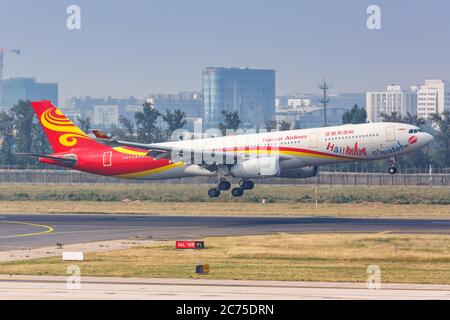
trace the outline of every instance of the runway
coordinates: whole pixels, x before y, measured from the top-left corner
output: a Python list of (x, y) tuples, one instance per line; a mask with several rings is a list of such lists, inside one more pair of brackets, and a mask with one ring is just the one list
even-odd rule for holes
[(323, 299), (406, 299), (410, 300), (419, 299), (450, 299), (450, 285), (390, 284), (381, 284), (381, 289), (368, 289), (367, 283), (323, 282), (256, 281), (216, 280), (164, 279), (117, 278), (81, 277), (80, 287), (67, 287), (67, 277), (31, 276), (0, 276), (0, 299), (139, 299), (152, 299), (165, 300), (169, 299), (192, 300), (245, 300), (250, 298), (256, 300)]
[(293, 233), (356, 232), (374, 233), (378, 232), (395, 233), (415, 233), (450, 234), (450, 220), (430, 219), (388, 219), (366, 218), (322, 218), (248, 217), (179, 216), (124, 215), (63, 214), (0, 214), (0, 251), (51, 246), (57, 243), (69, 244), (108, 240), (137, 238), (161, 240), (168, 239), (183, 239), (200, 238), (210, 236), (233, 235), (268, 234), (283, 232)]

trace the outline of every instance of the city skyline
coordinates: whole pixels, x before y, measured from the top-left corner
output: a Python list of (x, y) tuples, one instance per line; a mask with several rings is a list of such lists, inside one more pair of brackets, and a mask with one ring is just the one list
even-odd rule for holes
[(5, 56), (5, 78), (18, 77), (35, 77), (42, 82), (59, 82), (61, 103), (72, 96), (143, 96), (156, 92), (201, 91), (201, 70), (208, 66), (248, 67), (258, 69), (275, 69), (277, 73), (276, 95), (294, 92), (318, 92), (317, 86), (324, 76), (333, 87), (331, 93), (350, 92), (362, 92), (381, 89), (390, 82), (402, 85), (420, 83), (424, 79), (447, 79), (450, 72), (447, 56), (450, 49), (445, 14), (450, 8), (449, 2), (434, 0), (425, 5), (411, 2), (395, 3), (376, 1), (381, 10), (382, 30), (369, 30), (366, 25), (366, 9), (373, 1), (361, 1), (357, 3), (324, 1), (317, 3), (310, 1), (270, 1), (262, 5), (256, 1), (232, 1), (220, 4), (211, 4), (205, 1), (167, 3), (163, 1), (122, 3), (111, 5), (104, 1), (76, 1), (81, 9), (81, 30), (67, 30), (66, 25), (66, 8), (72, 3), (68, 1), (53, 2), (45, 0), (40, 2), (39, 10), (29, 8), (24, 1), (2, 1), (0, 13), (0, 36), (2, 47), (22, 49), (21, 56)]

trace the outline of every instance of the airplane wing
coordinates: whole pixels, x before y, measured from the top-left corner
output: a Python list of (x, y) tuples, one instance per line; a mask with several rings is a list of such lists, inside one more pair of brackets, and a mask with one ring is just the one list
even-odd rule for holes
[(77, 162), (77, 160), (73, 158), (69, 158), (59, 157), (47, 155), (32, 153), (15, 153), (15, 155), (29, 156), (34, 157), (50, 159), (59, 163), (63, 165), (69, 165), (71, 166), (76, 164)]
[[(218, 159), (227, 159), (227, 164), (233, 156), (234, 162), (232, 163), (242, 162), (246, 160), (249, 156), (243, 152), (227, 151), (229, 152), (222, 151), (188, 148), (181, 148), (177, 146), (170, 146), (151, 143), (149, 144), (120, 140), (108, 136), (108, 135), (97, 130), (92, 130), (97, 140), (111, 146), (125, 146), (148, 150), (148, 155), (156, 159), (171, 158), (173, 154), (180, 156), (184, 154), (190, 154), (193, 161), (197, 159), (202, 159), (203, 163), (209, 165), (214, 164), (209, 162), (205, 162), (205, 158), (209, 159), (213, 158)], [(289, 155), (278, 155), (282, 161), (293, 158)]]
[[(151, 156), (155, 155), (159, 153), (163, 153), (169, 151), (165, 148), (160, 150), (156, 148), (155, 149), (153, 144), (147, 144), (135, 142), (121, 140), (111, 137), (107, 134), (99, 130), (95, 129), (91, 130), (94, 135), (96, 140), (107, 145), (112, 146), (125, 146), (132, 147), (149, 151), (149, 156)], [(152, 155), (150, 152), (153, 151)]]

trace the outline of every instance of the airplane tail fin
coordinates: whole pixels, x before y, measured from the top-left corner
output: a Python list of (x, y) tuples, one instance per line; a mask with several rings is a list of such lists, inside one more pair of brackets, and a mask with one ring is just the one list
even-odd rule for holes
[(49, 100), (44, 100), (40, 101), (36, 101), (31, 103), (39, 121), (55, 153), (66, 152), (74, 148), (95, 148), (104, 147), (104, 146), (90, 137), (78, 127), (55, 106)]

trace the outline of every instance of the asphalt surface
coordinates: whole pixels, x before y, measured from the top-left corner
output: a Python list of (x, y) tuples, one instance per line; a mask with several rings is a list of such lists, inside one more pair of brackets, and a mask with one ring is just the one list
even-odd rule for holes
[(374, 233), (378, 232), (409, 233), (450, 234), (450, 220), (432, 219), (385, 219), (363, 218), (323, 218), (243, 217), (166, 216), (130, 215), (96, 215), (86, 214), (80, 215), (46, 214), (0, 214), (0, 251), (51, 246), (57, 243), (68, 244), (120, 239), (140, 238), (160, 240), (167, 239), (185, 239), (200, 238), (208, 236), (235, 235), (268, 234), (283, 232), (296, 233), (353, 232)]
[(373, 300), (382, 299), (418, 299), (422, 300), (433, 299), (450, 299), (450, 285), (396, 284), (382, 283), (380, 289), (368, 289), (367, 283), (323, 282), (255, 281), (180, 279), (113, 278), (97, 277), (81, 277), (79, 286), (75, 289), (67, 286), (67, 277), (31, 276), (0, 276), (0, 299), (7, 299), (103, 299), (150, 299), (165, 300), (169, 299), (192, 300), (235, 300), (260, 299), (265, 300), (288, 299), (369, 299)]

